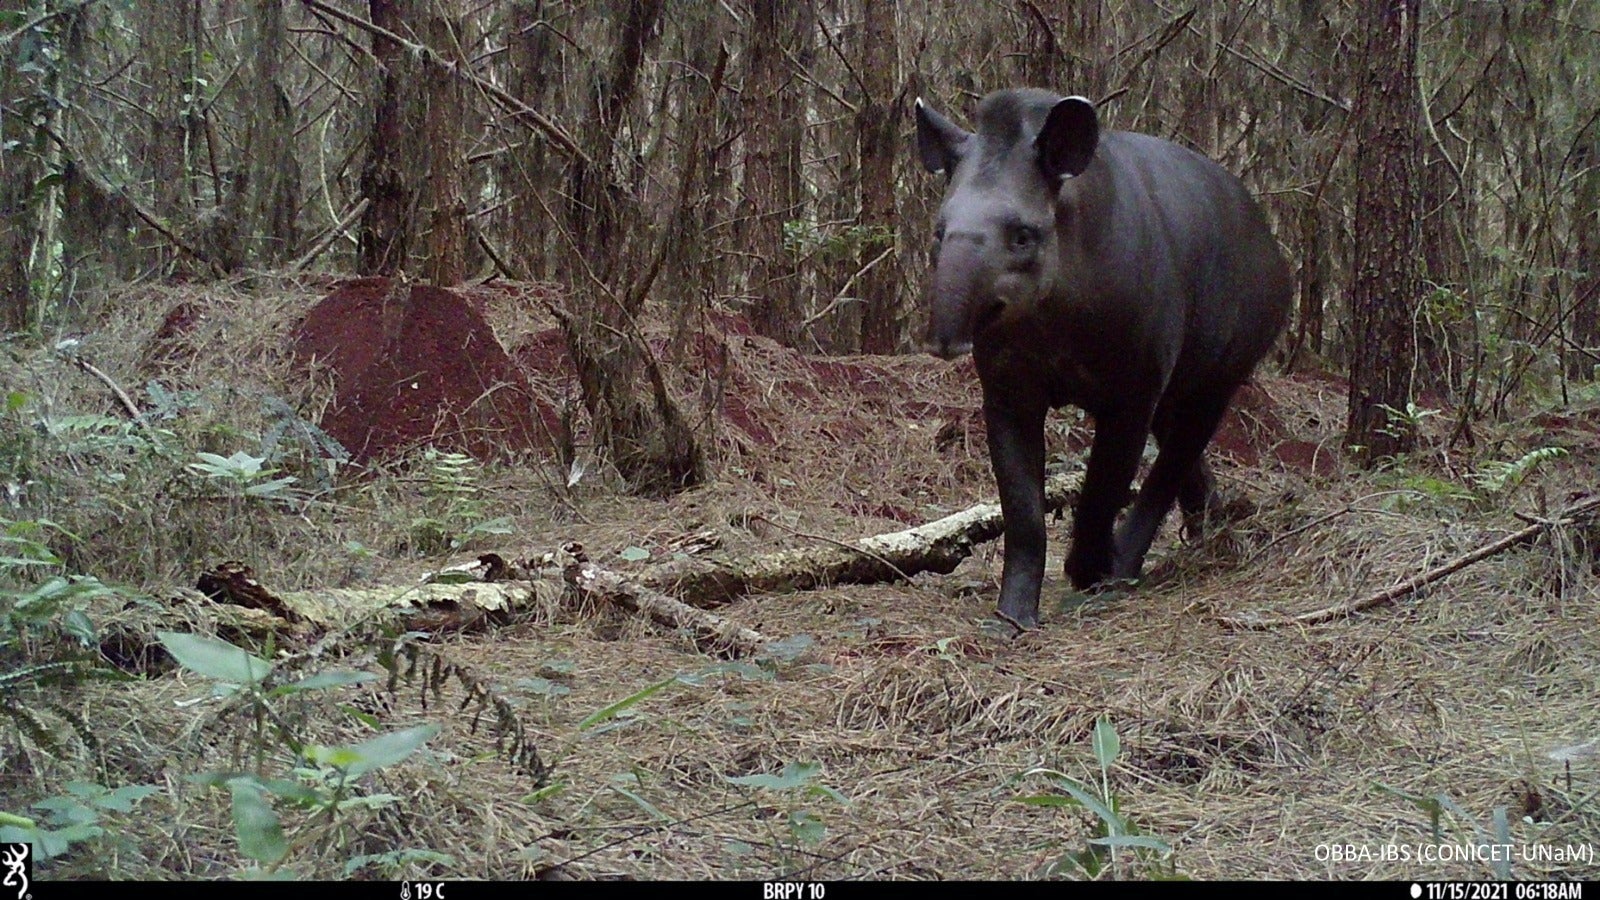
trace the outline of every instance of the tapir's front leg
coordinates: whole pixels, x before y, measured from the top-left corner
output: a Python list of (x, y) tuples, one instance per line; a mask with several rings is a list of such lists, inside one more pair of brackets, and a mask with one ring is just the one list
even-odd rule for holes
[(1045, 409), (1042, 403), (1019, 404), (999, 398), (986, 389), (984, 407), (991, 460), (999, 489), (1005, 529), (1003, 578), (998, 610), (1001, 616), (1020, 628), (1031, 628), (1038, 624), (1038, 607), (1046, 556), (1044, 425)]

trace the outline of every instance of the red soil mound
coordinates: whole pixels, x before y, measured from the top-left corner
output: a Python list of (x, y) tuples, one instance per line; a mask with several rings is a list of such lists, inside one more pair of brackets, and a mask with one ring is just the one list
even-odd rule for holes
[(397, 285), (382, 277), (346, 281), (309, 312), (292, 337), (295, 355), (305, 366), (315, 362), (331, 367), (337, 379), (335, 401), (320, 424), (360, 461), (380, 459), (426, 443), (484, 458), (548, 445), (558, 421), (548, 404), (541, 401), (499, 343), (477, 307), (454, 291), (424, 285)]

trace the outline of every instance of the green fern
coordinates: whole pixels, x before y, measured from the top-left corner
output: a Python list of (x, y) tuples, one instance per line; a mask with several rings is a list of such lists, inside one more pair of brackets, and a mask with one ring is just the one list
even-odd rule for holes
[(423, 452), (423, 461), (429, 467), (421, 490), (427, 501), (427, 515), (412, 520), (411, 531), (413, 546), (423, 553), (448, 552), (460, 548), (471, 535), (479, 533), (508, 533), (511, 527), (508, 520), (481, 521), (483, 509), (478, 482), (481, 467), (477, 460), (466, 454), (429, 447)]
[(1470, 477), (1483, 493), (1490, 495), (1498, 495), (1516, 487), (1536, 468), (1546, 461), (1566, 456), (1569, 451), (1559, 447), (1542, 447), (1528, 452), (1516, 460), (1491, 462), (1484, 465), (1479, 471), (1472, 473)]
[(312, 463), (308, 467), (321, 489), (333, 488), (333, 476), (340, 466), (350, 463), (350, 455), (340, 442), (318, 426), (304, 419), (289, 403), (275, 396), (268, 396), (263, 403), (264, 411), (272, 423), (261, 439), (261, 452), (267, 460), (280, 464), (286, 462), (291, 451), (297, 449)]

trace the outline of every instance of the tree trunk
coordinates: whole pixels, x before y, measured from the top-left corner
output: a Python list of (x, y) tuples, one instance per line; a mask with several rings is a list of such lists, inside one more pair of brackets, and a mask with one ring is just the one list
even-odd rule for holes
[(568, 173), (569, 202), (566, 206), (568, 277), (577, 301), (560, 321), (575, 367), (596, 444), (604, 449), (632, 491), (659, 496), (694, 486), (704, 480), (704, 455), (691, 427), (666, 390), (661, 370), (638, 329), (638, 315), (669, 247), (651, 239), (662, 229), (674, 229), (679, 223), (668, 221), (653, 229), (637, 212), (635, 198), (624, 196), (614, 165), (620, 131), (635, 97), (646, 54), (658, 36), (665, 0), (629, 0), (622, 9), (617, 38), (587, 116), (583, 144), (588, 160), (573, 160)]
[(282, 72), (287, 38), (283, 0), (253, 0), (246, 26), (245, 45), (252, 48), (247, 64), (249, 73), (244, 91), (245, 139), (246, 153), (234, 189), (229, 215), (239, 221), (247, 238), (240, 243), (241, 258), (224, 262), (225, 268), (236, 269), (247, 263), (270, 266), (294, 255), (298, 242), (297, 217), (300, 201), (300, 170), (295, 148), (296, 117), (284, 85)]
[[(1321, 209), (1324, 203), (1320, 190), (1303, 195), (1298, 205), (1294, 232), (1297, 244), (1299, 305), (1292, 354), (1289, 362), (1291, 369), (1302, 350), (1308, 350), (1320, 360), (1324, 352), (1325, 303), (1330, 265), (1330, 244), (1333, 237)], [(1298, 27), (1291, 37), (1291, 57), (1297, 64), (1297, 68), (1312, 84), (1330, 84), (1326, 61), (1333, 53), (1334, 40), (1320, 0), (1301, 0), (1298, 4)], [(1297, 95), (1292, 101), (1298, 108), (1299, 133), (1309, 139), (1325, 130), (1330, 118), (1329, 105), (1316, 97)], [(1316, 142), (1307, 140), (1315, 152), (1308, 155), (1316, 162), (1308, 171), (1324, 172), (1339, 148), (1335, 145), (1318, 146)]]
[[(505, 248), (519, 261), (521, 270), (536, 279), (553, 278), (560, 247), (550, 239), (554, 231), (542, 198), (557, 195), (560, 171), (542, 139), (527, 137), (510, 149), (501, 158), (499, 177), (502, 190), (508, 195), (504, 234), (517, 236), (517, 241)], [(555, 88), (564, 80), (561, 55), (556, 50), (554, 28), (546, 19), (549, 12), (545, 0), (513, 0), (509, 14), (505, 79), (510, 93), (533, 108), (546, 108)]]
[(679, 173), (679, 194), (670, 210), (670, 220), (662, 225), (665, 251), (660, 286), (661, 302), (671, 315), (673, 326), (671, 348), (676, 364), (697, 367), (704, 346), (690, 336), (691, 323), (703, 321), (702, 314), (709, 309), (722, 282), (722, 266), (717, 226), (725, 212), (724, 196), (730, 124), (723, 112), (723, 87), (728, 59), (722, 8), (710, 5), (689, 23), (680, 23), (685, 38), (684, 57), (691, 75), (681, 79), (674, 142), (684, 153), (676, 163)]
[[(427, 63), (387, 38), (373, 37), (373, 53), (382, 70), (367, 162), (361, 177), (361, 192), (371, 202), (362, 219), (358, 240), (360, 275), (388, 275), (408, 268), (431, 283), (447, 285), (459, 282), (464, 274), (467, 228), (462, 156), (463, 123), (468, 96), (462, 81), (447, 71)], [(430, 48), (461, 66), (462, 0), (368, 0), (372, 23)]]
[[(1060, 77), (1059, 71), (1064, 55), (1058, 43), (1056, 23), (1051, 21), (1045, 8), (1031, 0), (1018, 0), (1017, 13), (1022, 22), (1021, 29), (1025, 38), (1019, 51), (1023, 82), (1029, 86), (1050, 89), (1059, 89)], [(865, 0), (868, 15), (875, 4), (870, 0)], [(870, 35), (873, 30), (870, 24), (866, 27)]]
[(745, 240), (751, 261), (749, 292), (753, 298), (752, 321), (757, 331), (790, 346), (798, 341), (801, 318), (801, 298), (793, 253), (785, 245), (785, 223), (802, 219), (801, 149), (805, 118), (785, 54), (796, 52), (813, 15), (809, 0), (751, 0), (748, 64), (743, 95), (746, 135), (743, 214), (751, 218)]
[(42, 138), (30, 120), (43, 104), (36, 86), (21, 70), (24, 65), (36, 65), (27, 52), (28, 42), (14, 41), (0, 47), (0, 138), (0, 218), (7, 224), (0, 232), (0, 326), (6, 333), (29, 330), (34, 323), (36, 300), (30, 275), (30, 260), (38, 223), (33, 200), (36, 185), (43, 174), (40, 153)]
[[(197, 104), (194, 68), (197, 50), (191, 28), (194, 21), (194, 0), (173, 0), (149, 4), (144, 15), (137, 17), (147, 88), (146, 109), (150, 111), (144, 145), (144, 164), (152, 185), (151, 212), (177, 234), (189, 229), (195, 221), (195, 203), (188, 186), (196, 136), (194, 108)], [(144, 264), (164, 268), (181, 260), (172, 246), (165, 240), (145, 240), (153, 249)]]
[(904, 151), (897, 139), (903, 117), (894, 91), (898, 78), (898, 50), (895, 0), (864, 0), (862, 13), (865, 32), (860, 67), (864, 95), (857, 110), (857, 147), (861, 170), (859, 224), (864, 235), (860, 243), (858, 291), (864, 302), (860, 344), (863, 353), (893, 353), (899, 345), (903, 315), (900, 300), (900, 276), (894, 241), (898, 218), (895, 164)]
[(1357, 193), (1355, 211), (1355, 276), (1351, 294), (1352, 338), (1347, 443), (1368, 466), (1412, 448), (1416, 437), (1407, 410), (1413, 395), (1411, 373), (1414, 360), (1413, 319), (1419, 292), (1418, 176), (1420, 104), (1416, 79), (1419, 0), (1363, 0), (1361, 17), (1367, 41), (1355, 122)]
[[(358, 275), (391, 275), (404, 268), (410, 254), (411, 232), (407, 225), (411, 194), (402, 172), (406, 162), (403, 86), (414, 82), (404, 49), (390, 39), (374, 36), (372, 51), (379, 68), (380, 82), (366, 164), (360, 179), (362, 195), (371, 202), (362, 218), (358, 236)], [(409, 0), (369, 0), (369, 16), (374, 25), (396, 33), (404, 28), (404, 14)]]
[(1425, 270), (1418, 291), (1428, 298), (1415, 327), (1419, 363), (1417, 391), (1430, 391), (1445, 399), (1457, 400), (1465, 379), (1465, 361), (1462, 356), (1463, 328), (1468, 311), (1460, 299), (1466, 295), (1466, 270), (1459, 230), (1472, 228), (1472, 206), (1458, 185), (1441, 148), (1429, 146), (1421, 156), (1419, 226), (1420, 256)]
[[(424, 72), (419, 152), (412, 154), (427, 160), (426, 176), (418, 190), (422, 200), (420, 217), (427, 225), (420, 242), (425, 258), (418, 267), (425, 281), (444, 286), (459, 283), (465, 278), (468, 239), (467, 206), (468, 195), (463, 148), (467, 135), (467, 109), (472, 97), (464, 80), (437, 66), (426, 66)], [(418, 30), (422, 43), (433, 48), (458, 66), (466, 67), (470, 62), (461, 55), (471, 43), (466, 34), (465, 0), (433, 0)]]
[(628, 231), (633, 219), (630, 199), (624, 196), (615, 163), (619, 152), (617, 140), (638, 90), (640, 72), (647, 52), (659, 35), (659, 26), (665, 0), (629, 0), (620, 7), (622, 18), (610, 58), (593, 93), (594, 99), (585, 112), (585, 123), (581, 139), (588, 158), (574, 161), (568, 179), (567, 223), (577, 252), (573, 262), (587, 266), (599, 280), (621, 288), (625, 283), (629, 251), (637, 246)]
[(1038, 86), (1068, 94), (1081, 95), (1097, 102), (1106, 88), (1102, 64), (1103, 36), (1109, 17), (1104, 7), (1104, 0), (1076, 0), (1066, 5), (1062, 13), (1063, 28), (1060, 38), (1066, 64), (1058, 74), (1059, 81)]
[(1567, 353), (1568, 377), (1584, 380), (1595, 380), (1600, 372), (1600, 146), (1600, 123), (1592, 126), (1579, 144), (1572, 163), (1574, 170), (1582, 172), (1574, 196), (1573, 217), (1573, 239), (1574, 259), (1566, 268), (1585, 273), (1574, 285), (1574, 300), (1570, 315), (1572, 341), (1579, 348)]

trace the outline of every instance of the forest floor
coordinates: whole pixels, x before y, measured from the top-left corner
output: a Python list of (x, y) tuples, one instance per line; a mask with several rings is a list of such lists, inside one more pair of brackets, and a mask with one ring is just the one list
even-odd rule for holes
[[(1077, 596), (1060, 574), (1071, 526), (1054, 523), (1040, 629), (1015, 638), (993, 625), (1002, 546), (987, 543), (950, 575), (743, 597), (715, 613), (767, 636), (769, 652), (735, 662), (705, 653), (686, 636), (620, 610), (563, 597), (487, 627), (437, 637), (428, 649), (504, 697), (550, 768), (542, 785), (498, 758), (459, 685), (386, 694), (359, 685), (291, 716), (306, 739), (332, 744), (427, 721), (444, 726), (422, 752), (367, 777), (358, 792), (394, 798), (344, 810), (337, 830), (279, 805), (293, 846), (281, 866), (303, 877), (344, 877), (346, 863), (362, 855), (431, 850), (447, 861), (395, 856), (351, 867), (363, 877), (460, 878), (814, 879), (1083, 877), (1074, 864), (1106, 826), (1089, 808), (1021, 799), (1064, 794), (1052, 769), (1113, 804), (1118, 817), (1169, 849), (1124, 844), (1095, 861), (1108, 876), (1289, 879), (1600, 878), (1600, 642), (1600, 530), (1570, 525), (1475, 563), (1400, 599), (1318, 624), (1289, 624), (1284, 617), (1355, 601), (1487, 544), (1594, 490), (1600, 455), (1600, 404), (1525, 409), (1450, 446), (1453, 411), (1423, 417), (1423, 449), (1377, 474), (1350, 467), (1340, 449), (1346, 389), (1334, 376), (1263, 374), (1244, 392), (1211, 452), (1223, 489), (1250, 498), (1258, 511), (1204, 542), (1187, 544), (1169, 521), (1136, 588), (1108, 599)], [(306, 503), (228, 505), (181, 485), (181, 474), (90, 477), (130, 463), (101, 449), (38, 444), (35, 509), (77, 537), (61, 550), (69, 566), (159, 601), (122, 604), (101, 617), (143, 628), (205, 598), (185, 588), (222, 560), (243, 560), (269, 588), (307, 590), (413, 585), (420, 574), (488, 552), (528, 560), (573, 541), (621, 576), (699, 543), (711, 557), (831, 545), (936, 519), (994, 497), (971, 361), (802, 355), (749, 333), (732, 314), (647, 327), (679, 398), (710, 438), (711, 482), (664, 500), (632, 497), (589, 455), (563, 346), (533, 287), (480, 288), (395, 308), (388, 285), (309, 281), (142, 290), (123, 297), (72, 350), (123, 385), (172, 443), (225, 456), (269, 433), (268, 397), (280, 398), (357, 450), (392, 452), (420, 435), (381, 422), (386, 387), (402, 383), (422, 407), (457, 389), (427, 375), (452, 359), (469, 400), (498, 384), (510, 402), (468, 422), (506, 432), (459, 442), (525, 440), (527, 450), (476, 470), (469, 500), (443, 498), (420, 455), (340, 481)], [(18, 811), (75, 778), (162, 788), (116, 825), (116, 851), (58, 858), (59, 875), (219, 878), (244, 868), (226, 793), (184, 779), (223, 766), (289, 776), (292, 759), (234, 705), (200, 702), (206, 682), (180, 669), (151, 667), (143, 681), (78, 687), (68, 703), (96, 729), (102, 751), (58, 754), (0, 739), (0, 809)], [(122, 415), (106, 386), (55, 352), (10, 360), (8, 376), (38, 399), (19, 416)], [(1054, 413), (1047, 431), (1051, 471), (1080, 468), (1091, 426), (1070, 410)], [(1121, 745), (1102, 773), (1093, 736), (1103, 718)], [(333, 643), (309, 662), (331, 668), (352, 648)], [(429, 528), (456, 534), (459, 546), (424, 539)], [(1526, 461), (1541, 446), (1565, 449), (1561, 458)], [(562, 441), (575, 448), (577, 464), (555, 462)]]

